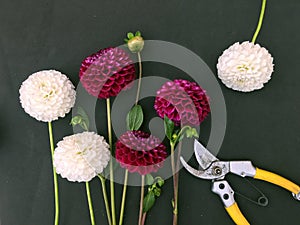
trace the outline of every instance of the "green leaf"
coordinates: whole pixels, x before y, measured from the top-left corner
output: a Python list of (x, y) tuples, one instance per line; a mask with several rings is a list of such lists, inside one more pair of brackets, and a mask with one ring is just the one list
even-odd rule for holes
[(135, 36), (141, 36), (141, 32), (140, 31), (136, 31)]
[(164, 118), (164, 123), (165, 133), (168, 139), (171, 140), (172, 140), (173, 130), (174, 132), (174, 124), (172, 120), (170, 120), (166, 115)]
[(84, 129), (87, 128), (88, 131), (89, 127), (89, 118), (87, 114), (82, 107), (78, 107), (77, 114), (81, 116), (83, 121), (85, 125), (82, 125), (86, 127), (83, 127)]
[(152, 175), (151, 174), (147, 174), (145, 177), (146, 183), (148, 185), (152, 185), (154, 183), (154, 179)]
[(125, 44), (126, 43), (129, 41), (126, 37), (124, 40)]
[(88, 126), (85, 121), (82, 121), (79, 125), (86, 131), (90, 130), (89, 129)]
[(161, 188), (156, 188), (152, 190), (154, 191), (153, 192), (155, 196), (159, 197), (161, 193)]
[(127, 33), (127, 37), (129, 40), (133, 38), (134, 36), (134, 34), (132, 32), (128, 32), (130, 33)]
[(192, 128), (193, 133), (192, 131), (193, 135), (193, 137), (198, 138), (199, 138), (199, 135), (196, 129), (194, 128)]
[(126, 118), (127, 128), (130, 130), (138, 130), (142, 124), (143, 122), (143, 111), (141, 106), (139, 105), (135, 105), (129, 112)]
[(155, 202), (155, 194), (151, 191), (149, 192), (148, 192), (144, 199), (143, 204), (143, 212), (148, 212), (153, 206)]
[(187, 138), (189, 138), (193, 137), (193, 134), (191, 129), (187, 129), (185, 133)]
[(189, 138), (195, 137), (198, 138), (199, 136), (196, 129), (191, 127), (190, 127), (186, 130), (185, 134), (186, 132), (186, 137)]
[(81, 123), (82, 121), (82, 117), (77, 115), (78, 116), (74, 116), (71, 120), (70, 125), (75, 126)]
[(164, 180), (160, 177), (156, 177), (156, 181), (159, 186), (162, 187), (164, 184)]

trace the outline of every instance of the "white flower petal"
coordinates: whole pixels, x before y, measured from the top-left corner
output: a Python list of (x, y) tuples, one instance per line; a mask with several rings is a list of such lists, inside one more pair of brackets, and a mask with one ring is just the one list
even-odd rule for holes
[(56, 168), (56, 172), (62, 176), (62, 177), (74, 182), (85, 182), (89, 181), (93, 178), (98, 174), (102, 173), (104, 169), (107, 165), (110, 159), (110, 155), (109, 146), (103, 137), (93, 132), (84, 132), (62, 138), (64, 139), (58, 143), (54, 153), (53, 162), (54, 167)]
[(235, 43), (223, 52), (223, 54), (219, 57), (217, 66), (218, 76), (221, 80), (226, 86), (235, 90), (244, 92), (248, 92), (260, 89), (271, 79), (271, 75), (273, 71), (273, 59), (269, 52), (258, 44), (246, 41), (242, 43)]
[(73, 85), (66, 75), (54, 70), (43, 70), (35, 73), (29, 76), (22, 84), (19, 91), (20, 95), (20, 102), (26, 113), (40, 121), (46, 122), (50, 122), (59, 118), (57, 117), (64, 117), (66, 113), (68, 113), (75, 104), (76, 93)]

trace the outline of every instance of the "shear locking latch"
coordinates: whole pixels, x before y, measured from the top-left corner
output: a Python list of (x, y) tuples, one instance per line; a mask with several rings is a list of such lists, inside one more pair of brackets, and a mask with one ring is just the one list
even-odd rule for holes
[(214, 181), (212, 187), (212, 192), (213, 192), (219, 195), (222, 200), (225, 207), (229, 207), (235, 203), (234, 196), (234, 192), (226, 180), (221, 180), (219, 181)]

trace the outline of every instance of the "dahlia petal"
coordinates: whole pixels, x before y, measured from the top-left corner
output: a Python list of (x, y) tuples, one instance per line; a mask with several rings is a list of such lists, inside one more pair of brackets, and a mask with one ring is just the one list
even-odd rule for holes
[(73, 85), (66, 75), (54, 70), (43, 70), (35, 73), (29, 76), (22, 84), (19, 90), (20, 96), (20, 102), (26, 113), (40, 121), (46, 122), (50, 122), (56, 120), (60, 117), (64, 117), (71, 109), (75, 103), (76, 93)]
[(273, 58), (266, 49), (257, 44), (250, 42), (246, 41), (241, 44), (237, 42), (224, 51), (222, 55), (219, 57), (217, 67), (218, 75), (221, 80), (226, 86), (235, 90), (244, 92), (248, 92), (260, 89), (270, 80), (274, 65), (273, 64)]
[(58, 174), (72, 182), (87, 182), (89, 181), (98, 174), (102, 173), (103, 170), (107, 165), (110, 159), (110, 155), (109, 146), (106, 142), (103, 137), (93, 132), (84, 132), (65, 137), (62, 141), (58, 142), (57, 146), (54, 153), (53, 160), (53, 164)]
[[(87, 92), (92, 95), (99, 98), (106, 98), (118, 95), (120, 91), (124, 88), (129, 88), (128, 84), (130, 84), (135, 78), (135, 68), (132, 61), (127, 53), (123, 50), (119, 48), (106, 48), (86, 58), (82, 63), (79, 74), (80, 80)], [(110, 87), (103, 90), (103, 86)], [(95, 79), (97, 81), (95, 84)]]
[(185, 80), (175, 80), (166, 82), (157, 92), (154, 107), (160, 117), (163, 118), (166, 116), (174, 122), (176, 126), (183, 125), (199, 125), (206, 117), (210, 111), (208, 100), (208, 98), (204, 90), (196, 83)]
[[(158, 169), (162, 167), (164, 159), (167, 157), (166, 148), (159, 139), (147, 133), (140, 131), (128, 131), (122, 135), (119, 139), (116, 144), (116, 160), (120, 163), (121, 167), (126, 168), (130, 172), (137, 172), (143, 175), (153, 172), (157, 171)], [(154, 152), (161, 152), (159, 158)], [(156, 163), (161, 163), (158, 165), (154, 164)], [(125, 149), (128, 154), (125, 154)], [(155, 167), (152, 166), (155, 165)]]

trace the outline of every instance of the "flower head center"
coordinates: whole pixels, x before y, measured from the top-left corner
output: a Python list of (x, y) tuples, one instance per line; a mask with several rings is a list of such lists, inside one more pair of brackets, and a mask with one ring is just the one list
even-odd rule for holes
[(39, 87), (40, 90), (44, 99), (49, 99), (55, 95), (56, 91), (54, 87), (50, 87), (45, 84), (46, 83), (41, 83)]
[(250, 70), (251, 68), (248, 66), (244, 64), (240, 65), (237, 67), (238, 70), (242, 72), (246, 72)]

